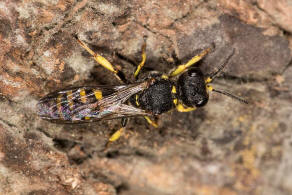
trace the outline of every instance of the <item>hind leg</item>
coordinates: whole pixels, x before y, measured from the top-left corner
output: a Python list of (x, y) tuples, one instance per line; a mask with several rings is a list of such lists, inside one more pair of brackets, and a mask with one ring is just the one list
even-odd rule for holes
[(88, 53), (92, 55), (95, 61), (102, 66), (113, 73), (119, 80), (125, 83), (126, 83), (126, 80), (124, 74), (110, 63), (107, 59), (90, 49), (83, 41), (79, 40), (77, 36), (75, 37), (77, 41)]
[(125, 130), (126, 124), (127, 126), (128, 118), (122, 118), (121, 123), (122, 127), (113, 134), (109, 139), (106, 145), (107, 146), (113, 142), (117, 141), (121, 136), (122, 134)]

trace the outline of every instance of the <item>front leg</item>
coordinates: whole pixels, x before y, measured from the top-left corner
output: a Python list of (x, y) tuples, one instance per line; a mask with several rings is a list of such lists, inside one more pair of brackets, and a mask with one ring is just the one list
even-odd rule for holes
[(153, 121), (152, 119), (149, 118), (151, 117), (145, 116), (144, 117), (149, 124), (156, 128), (158, 128), (158, 126), (157, 121)]
[(194, 107), (186, 107), (184, 106), (180, 103), (176, 105), (176, 107), (177, 111), (182, 112), (190, 112), (196, 110), (196, 108)]
[(180, 65), (173, 71), (169, 74), (169, 77), (173, 77), (178, 75), (180, 74), (193, 65), (199, 61), (211, 51), (211, 48), (210, 48), (203, 50), (201, 53), (195, 56), (185, 64)]

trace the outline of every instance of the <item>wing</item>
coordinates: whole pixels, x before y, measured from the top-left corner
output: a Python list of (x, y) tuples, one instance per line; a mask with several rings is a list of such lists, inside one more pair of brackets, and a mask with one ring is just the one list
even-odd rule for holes
[(103, 120), (108, 120), (126, 117), (145, 116), (151, 116), (151, 114), (146, 112), (144, 110), (130, 106), (129, 105), (120, 103), (121, 104), (118, 104), (102, 108), (103, 109), (96, 109), (84, 108), (72, 115), (72, 119), (70, 123), (78, 123), (93, 122)]
[(73, 88), (59, 91), (49, 94), (40, 100), (37, 106), (38, 108), (38, 114), (41, 118), (55, 122), (76, 123), (97, 121), (105, 119), (109, 119), (142, 115), (150, 115), (143, 110), (124, 104), (131, 96), (145, 89), (149, 86), (149, 80), (144, 82), (127, 85), (113, 86), (105, 86), (85, 87)]

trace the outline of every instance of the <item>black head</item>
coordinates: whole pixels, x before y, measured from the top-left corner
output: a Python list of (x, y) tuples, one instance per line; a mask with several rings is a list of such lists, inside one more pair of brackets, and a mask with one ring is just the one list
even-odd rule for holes
[(180, 99), (183, 103), (184, 104), (189, 107), (199, 107), (203, 106), (208, 102), (209, 96), (207, 92), (205, 80), (204, 76), (202, 72), (199, 68), (192, 68), (187, 71), (180, 76), (177, 83), (178, 91)]

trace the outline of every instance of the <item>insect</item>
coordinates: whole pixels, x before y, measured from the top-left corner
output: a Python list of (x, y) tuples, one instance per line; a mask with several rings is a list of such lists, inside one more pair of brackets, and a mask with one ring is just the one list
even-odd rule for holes
[(38, 103), (38, 115), (42, 118), (54, 122), (74, 123), (91, 122), (121, 118), (121, 123), (122, 127), (118, 130), (109, 138), (108, 143), (115, 141), (120, 137), (126, 126), (129, 117), (143, 116), (152, 126), (157, 127), (157, 122), (151, 118), (174, 109), (180, 112), (187, 112), (195, 110), (196, 108), (204, 106), (208, 101), (210, 92), (212, 91), (223, 94), (240, 101), (246, 104), (248, 102), (225, 91), (216, 90), (210, 84), (218, 74), (227, 64), (229, 60), (234, 54), (234, 49), (217, 71), (205, 76), (198, 67), (193, 67), (194, 64), (199, 61), (210, 52), (211, 48), (207, 48), (186, 63), (179, 66), (168, 74), (157, 73), (151, 75), (147, 78), (137, 81), (138, 76), (145, 63), (146, 57), (146, 38), (142, 46), (142, 61), (137, 67), (134, 76), (136, 82), (128, 84), (124, 74), (116, 68), (106, 59), (93, 51), (83, 42), (76, 37), (79, 44), (92, 55), (96, 62), (114, 74), (124, 84), (113, 86), (93, 86), (95, 87), (86, 86), (59, 91), (51, 93), (40, 99)]

